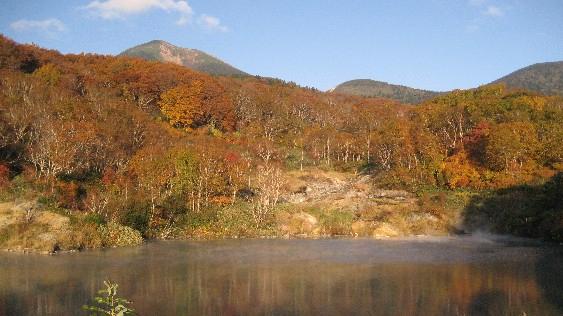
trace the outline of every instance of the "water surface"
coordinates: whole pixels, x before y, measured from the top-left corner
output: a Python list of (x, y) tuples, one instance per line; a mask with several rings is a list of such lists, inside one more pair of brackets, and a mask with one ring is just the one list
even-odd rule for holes
[(438, 238), (434, 239), (382, 240), (247, 240), (155, 242), (136, 248), (118, 249), (52, 256), (0, 253), (0, 315), (82, 315), (80, 307), (89, 301), (106, 278), (119, 283), (121, 295), (130, 299), (140, 315), (563, 315), (563, 251), (561, 247), (506, 239)]

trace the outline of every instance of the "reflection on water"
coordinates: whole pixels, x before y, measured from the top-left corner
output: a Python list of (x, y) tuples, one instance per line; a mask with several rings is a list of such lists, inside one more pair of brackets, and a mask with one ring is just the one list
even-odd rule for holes
[(461, 239), (380, 241), (372, 240), (260, 240), (152, 243), (138, 248), (91, 252), (50, 257), (0, 253), (0, 315), (76, 315), (102, 285), (104, 278), (120, 283), (120, 293), (134, 302), (134, 306), (141, 315), (525, 315), (561, 315), (563, 311), (561, 275), (563, 252), (561, 247)]

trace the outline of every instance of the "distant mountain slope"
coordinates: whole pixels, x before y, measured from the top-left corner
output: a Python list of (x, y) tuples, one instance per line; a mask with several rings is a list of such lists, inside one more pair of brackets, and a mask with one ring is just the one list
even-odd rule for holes
[(417, 89), (404, 86), (391, 84), (384, 82), (367, 79), (359, 79), (345, 82), (339, 85), (330, 91), (345, 94), (349, 94), (370, 97), (380, 97), (392, 99), (405, 103), (415, 104), (438, 95), (439, 92), (430, 91)]
[(130, 48), (121, 53), (120, 56), (125, 56), (140, 57), (147, 60), (151, 60), (171, 62), (177, 64), (196, 70), (214, 75), (241, 76), (247, 76), (248, 74), (202, 51), (196, 49), (184, 48), (173, 45), (165, 41), (159, 40), (154, 40), (149, 42)]
[(556, 62), (552, 62), (538, 63), (518, 70), (491, 83), (504, 83), (509, 87), (520, 88), (537, 92), (548, 95), (563, 95), (563, 61)]

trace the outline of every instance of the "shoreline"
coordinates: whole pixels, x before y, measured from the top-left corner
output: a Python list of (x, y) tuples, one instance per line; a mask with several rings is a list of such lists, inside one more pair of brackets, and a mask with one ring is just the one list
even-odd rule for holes
[(146, 240), (140, 244), (120, 247), (104, 247), (79, 250), (74, 249), (70, 250), (59, 250), (54, 252), (44, 251), (40, 251), (28, 248), (20, 249), (15, 249), (1, 248), (0, 252), (16, 254), (29, 255), (54, 256), (86, 253), (94, 251), (102, 251), (127, 248), (132, 249), (156, 243), (181, 242), (204, 242), (227, 241), (246, 241), (267, 240), (278, 241), (282, 240), (305, 241), (343, 240), (354, 241), (391, 241), (414, 242), (439, 242), (462, 241), (485, 243), (505, 243), (507, 247), (513, 244), (531, 246), (563, 246), (563, 243), (558, 243), (553, 241), (507, 235), (477, 232), (471, 233), (442, 235), (417, 235), (386, 237), (351, 236), (347, 235), (323, 236), (271, 236), (249, 237), (199, 238), (156, 239)]

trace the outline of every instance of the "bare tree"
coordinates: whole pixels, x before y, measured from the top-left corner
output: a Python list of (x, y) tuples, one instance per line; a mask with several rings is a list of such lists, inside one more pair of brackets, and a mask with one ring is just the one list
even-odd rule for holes
[(255, 183), (258, 192), (253, 201), (252, 214), (257, 225), (262, 224), (271, 214), (278, 203), (281, 195), (281, 189), (284, 182), (280, 168), (267, 163), (258, 167)]

